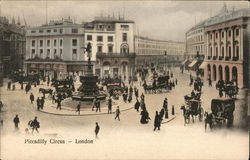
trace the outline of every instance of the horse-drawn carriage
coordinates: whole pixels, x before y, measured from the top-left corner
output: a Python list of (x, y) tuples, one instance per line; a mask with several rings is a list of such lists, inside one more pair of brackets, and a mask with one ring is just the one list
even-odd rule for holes
[(199, 100), (193, 99), (189, 99), (191, 100), (187, 100), (186, 105), (181, 106), (181, 110), (183, 110), (184, 122), (185, 122), (184, 125), (188, 123), (190, 123), (190, 117), (192, 117), (192, 120), (194, 124), (194, 117), (197, 116), (198, 116), (199, 121), (202, 121), (204, 115), (204, 111), (201, 105), (201, 101)]
[(29, 84), (37, 83), (39, 80), (39, 74), (35, 74), (23, 75), (23, 72), (14, 72), (11, 77), (11, 78), (13, 82), (26, 83), (31, 83)]
[(235, 109), (235, 103), (234, 99), (230, 98), (221, 98), (217, 99), (212, 99), (211, 104), (211, 111), (212, 111), (209, 115), (206, 111), (205, 130), (208, 123), (211, 129), (215, 127), (221, 127), (226, 125), (228, 127), (232, 127), (233, 123), (234, 117), (233, 113)]
[(168, 80), (169, 82), (169, 76), (165, 75), (161, 75), (159, 76), (155, 73), (154, 72), (153, 79), (154, 79), (152, 83), (152, 85), (147, 85), (145, 82), (143, 85), (145, 92), (146, 93), (161, 93), (165, 91), (166, 92), (170, 91), (169, 90), (169, 85)]
[(73, 83), (73, 79), (67, 79), (63, 80), (55, 80), (52, 82), (52, 86), (54, 86), (57, 93), (61, 93), (61, 94), (66, 96), (67, 97), (71, 97), (72, 95), (72, 90), (74, 90), (73, 87), (74, 89), (73, 85), (74, 87)]
[(111, 79), (105, 83), (107, 87), (107, 90), (110, 96), (111, 96), (115, 99), (118, 99), (119, 96), (123, 94), (122, 93), (126, 90), (125, 84), (124, 86), (124, 82), (123, 84), (122, 81), (118, 79)]
[(216, 84), (216, 89), (220, 91), (221, 93), (219, 94), (223, 94), (224, 91), (225, 96), (227, 96), (231, 98), (235, 98), (237, 95), (239, 91), (239, 89), (237, 85), (236, 85), (232, 82), (226, 83), (222, 80), (219, 80)]

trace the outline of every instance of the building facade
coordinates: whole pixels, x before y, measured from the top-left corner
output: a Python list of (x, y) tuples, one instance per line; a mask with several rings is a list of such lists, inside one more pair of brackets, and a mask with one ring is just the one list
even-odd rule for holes
[(84, 54), (84, 30), (83, 25), (79, 24), (75, 24), (70, 18), (57, 21), (52, 21), (48, 24), (37, 27), (34, 27), (28, 30), (26, 36), (26, 56), (25, 67), (27, 73), (38, 73), (44, 76), (59, 77), (64, 77), (69, 74), (74, 74), (78, 73), (82, 74), (82, 73), (86, 67), (86, 60)]
[(21, 25), (19, 18), (18, 19), (17, 23), (16, 23), (14, 18), (13, 18), (11, 23), (9, 23), (9, 20), (5, 17), (0, 17), (0, 57), (2, 65), (2, 76), (5, 77), (12, 73), (14, 71), (21, 71), (23, 66), (23, 58), (25, 54), (25, 39), (26, 27)]
[(134, 72), (134, 61), (135, 57), (134, 44), (134, 21), (125, 20), (121, 18), (116, 19), (115, 17), (97, 17), (91, 22), (84, 24), (85, 32), (85, 40), (86, 44), (90, 43), (92, 48), (92, 60), (96, 61), (95, 68), (95, 73), (101, 77), (109, 77), (107, 76), (114, 77), (124, 75), (126, 75), (121, 78), (127, 78), (132, 76)]
[(136, 66), (138, 69), (142, 67), (152, 67), (154, 66), (160, 68), (164, 67), (162, 68), (178, 65), (182, 64), (181, 63), (184, 59), (185, 47), (185, 43), (183, 42), (176, 42), (170, 41), (156, 40), (145, 37), (137, 36), (135, 36), (135, 42), (136, 62)]
[(205, 37), (206, 51), (204, 64), (205, 68), (205, 78), (210, 79), (214, 81), (222, 80), (229, 81), (235, 81), (240, 88), (248, 87), (249, 71), (249, 54), (250, 40), (249, 42), (250, 34), (250, 8), (235, 11), (231, 11), (225, 12), (214, 17), (209, 19), (205, 24)]

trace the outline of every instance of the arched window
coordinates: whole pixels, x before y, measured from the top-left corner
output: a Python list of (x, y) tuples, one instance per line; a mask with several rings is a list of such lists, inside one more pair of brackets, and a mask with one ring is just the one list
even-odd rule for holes
[(123, 43), (120, 48), (120, 52), (121, 54), (128, 53), (129, 53), (129, 48), (128, 44), (124, 43)]

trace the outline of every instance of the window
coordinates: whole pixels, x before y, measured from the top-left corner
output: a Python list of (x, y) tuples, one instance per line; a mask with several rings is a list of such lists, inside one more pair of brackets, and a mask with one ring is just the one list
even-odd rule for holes
[(210, 34), (210, 39), (212, 39), (212, 34)]
[(57, 49), (54, 49), (54, 54), (56, 54), (57, 53)]
[(35, 49), (33, 49), (31, 50), (32, 54), (35, 54)]
[(43, 47), (43, 40), (40, 40), (40, 47)]
[(73, 49), (72, 52), (72, 60), (77, 60), (77, 49)]
[(76, 28), (72, 28), (72, 33), (78, 33), (78, 29)]
[(72, 46), (77, 46), (77, 39), (72, 39)]
[(236, 36), (240, 35), (239, 34), (239, 29), (236, 29)]
[(129, 27), (129, 25), (121, 25), (121, 28), (128, 29)]
[(216, 40), (218, 37), (218, 33), (216, 33)]
[(50, 47), (50, 40), (47, 40), (47, 46)]
[(114, 46), (110, 45), (108, 47), (108, 53), (113, 53), (113, 47)]
[(102, 46), (98, 46), (98, 52), (102, 52)]
[(53, 32), (57, 32), (57, 29), (53, 29)]
[(32, 47), (35, 47), (35, 40), (32, 40)]
[(62, 58), (62, 49), (60, 49), (60, 58)]
[(62, 33), (63, 33), (63, 29), (60, 29), (59, 32)]
[(221, 34), (222, 38), (224, 38), (224, 34), (223, 30)]
[(50, 49), (47, 49), (47, 58), (50, 58)]
[(97, 40), (98, 42), (102, 42), (103, 41), (103, 37), (101, 36), (97, 36)]
[(235, 57), (237, 57), (238, 59), (239, 55), (239, 46), (236, 46), (236, 53)]
[(231, 29), (228, 33), (229, 37), (231, 37)]
[(224, 57), (224, 47), (222, 47), (221, 54), (222, 52), (222, 57)]
[(48, 28), (47, 33), (50, 33), (52, 31), (49, 29)]
[(55, 38), (54, 42), (54, 46), (55, 48), (57, 44), (57, 40)]
[(127, 33), (123, 33), (122, 37), (123, 41), (127, 41)]
[(60, 40), (60, 46), (62, 46), (62, 42), (63, 42), (61, 38)]
[(87, 35), (87, 40), (91, 41), (92, 39), (92, 35)]
[(43, 33), (43, 30), (39, 30), (39, 33)]
[(227, 57), (231, 58), (231, 46), (229, 46), (229, 56)]
[(40, 49), (40, 58), (44, 57), (43, 56), (43, 49)]
[(31, 30), (31, 33), (36, 33), (36, 30)]
[(113, 42), (113, 36), (108, 36), (108, 42)]

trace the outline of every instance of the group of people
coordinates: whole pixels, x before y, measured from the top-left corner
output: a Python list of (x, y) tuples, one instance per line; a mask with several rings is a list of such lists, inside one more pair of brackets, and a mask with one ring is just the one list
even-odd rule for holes
[[(28, 123), (28, 128), (25, 129), (26, 134), (27, 133), (29, 132), (29, 127), (32, 131), (32, 135), (34, 131), (34, 130), (38, 133), (39, 133), (38, 128), (40, 128), (40, 123), (37, 119), (37, 117), (35, 117), (34, 120), (30, 120)], [(15, 131), (19, 131), (19, 128), (20, 120), (18, 115), (16, 115), (13, 120)]]

